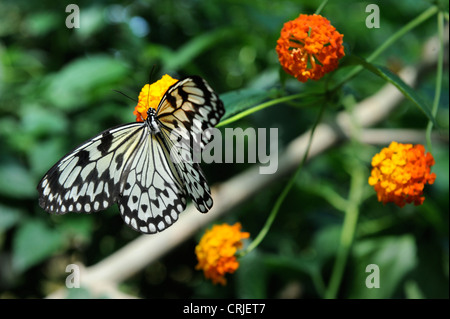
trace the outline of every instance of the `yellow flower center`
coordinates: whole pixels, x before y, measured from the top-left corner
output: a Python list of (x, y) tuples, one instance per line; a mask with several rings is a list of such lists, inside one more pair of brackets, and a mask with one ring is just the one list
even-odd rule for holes
[(147, 111), (151, 108), (156, 110), (161, 100), (169, 87), (176, 83), (178, 80), (173, 78), (166, 74), (159, 80), (151, 85), (147, 84), (143, 87), (139, 95), (138, 102), (133, 113), (136, 117), (136, 122), (144, 122), (147, 118)]

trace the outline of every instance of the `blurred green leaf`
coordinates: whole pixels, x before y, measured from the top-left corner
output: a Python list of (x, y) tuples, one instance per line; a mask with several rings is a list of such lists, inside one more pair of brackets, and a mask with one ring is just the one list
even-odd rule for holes
[(0, 232), (2, 232), (8, 229), (18, 223), (24, 215), (24, 211), (20, 209), (12, 207), (7, 206), (0, 204)]
[(267, 298), (266, 285), (267, 287), (267, 274), (266, 269), (263, 264), (263, 261), (258, 254), (257, 249), (248, 254), (244, 257), (239, 259), (240, 265), (235, 275), (235, 279), (237, 286), (238, 298)]
[[(417, 264), (416, 245), (413, 237), (409, 235), (405, 235), (400, 237), (383, 237), (358, 241), (355, 243), (353, 253), (356, 261), (356, 265), (353, 271), (351, 283), (348, 294), (348, 298), (374, 298), (378, 299), (387, 298), (391, 298), (400, 284), (414, 268)], [(366, 283), (366, 279), (370, 272), (366, 272), (366, 267), (371, 264), (375, 264), (379, 267), (380, 279), (380, 288), (367, 288)]]
[(40, 12), (30, 16), (27, 22), (26, 26), (28, 31), (34, 36), (43, 36), (61, 24), (60, 18), (56, 12)]
[(42, 221), (38, 219), (30, 219), (21, 225), (15, 234), (13, 240), (13, 268), (18, 272), (22, 272), (36, 264), (44, 260), (50, 256), (55, 252), (62, 247), (64, 238), (61, 232), (56, 231), (50, 228)]
[(27, 104), (22, 110), (21, 114), (22, 118), (22, 132), (31, 133), (29, 134), (37, 135), (45, 133), (46, 134), (57, 134), (63, 132), (68, 126), (68, 122), (65, 116), (60, 112), (56, 110), (51, 110), (44, 108), (37, 104)]
[(36, 195), (37, 197), (36, 185), (34, 185), (34, 181), (29, 171), (23, 166), (17, 163), (12, 162), (0, 163), (0, 194), (10, 197), (19, 199), (28, 198), (32, 197)]
[(93, 35), (100, 30), (105, 27), (105, 19), (104, 8), (95, 6), (90, 7), (84, 7), (79, 11), (83, 12), (80, 15), (80, 28), (73, 29), (82, 40), (86, 39)]
[(111, 85), (123, 78), (127, 71), (125, 64), (118, 60), (104, 55), (97, 55), (76, 60), (67, 65), (59, 72), (51, 76), (50, 84), (44, 94), (54, 105), (67, 110), (79, 109), (86, 105), (88, 101), (94, 100), (100, 98), (104, 93), (110, 93)]
[(230, 29), (221, 29), (210, 32), (202, 34), (193, 38), (187, 43), (180, 47), (175, 51), (165, 51), (165, 54), (161, 56), (161, 57), (166, 68), (170, 70), (178, 70), (183, 67), (184, 67), (199, 55), (206, 52), (209, 48), (219, 44), (221, 42), (226, 41), (235, 34), (235, 31)]
[(324, 226), (317, 231), (313, 238), (311, 247), (314, 251), (316, 255), (316, 258), (321, 266), (331, 258), (336, 255), (340, 242), (342, 227), (341, 225), (330, 225), (328, 226)]
[(94, 220), (91, 215), (81, 214), (69, 214), (63, 217), (65, 218), (59, 220), (61, 224), (58, 224), (58, 229), (62, 231), (66, 236), (70, 236), (70, 238), (79, 242), (88, 242), (94, 227)]
[(45, 172), (49, 170), (62, 156), (70, 150), (66, 145), (65, 141), (64, 136), (59, 135), (47, 141), (41, 142), (30, 147), (28, 151), (28, 157), (31, 164), (32, 173), (37, 177), (41, 178)]
[(405, 295), (406, 295), (408, 299), (424, 299), (425, 297), (419, 286), (417, 282), (413, 280), (409, 280), (405, 283), (404, 287), (405, 291)]

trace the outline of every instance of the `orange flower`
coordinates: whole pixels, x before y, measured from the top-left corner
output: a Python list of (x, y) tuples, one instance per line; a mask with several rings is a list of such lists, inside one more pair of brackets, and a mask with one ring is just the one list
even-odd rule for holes
[(414, 202), (415, 205), (421, 205), (425, 199), (423, 195), (423, 190), (426, 183), (433, 184), (436, 177), (436, 173), (430, 173), (430, 169), (434, 164), (434, 157), (429, 153), (425, 153), (425, 149), (423, 145), (402, 144), (393, 141), (388, 148), (384, 148), (381, 152), (375, 155), (372, 160), (372, 164), (373, 168), (368, 181), (371, 186), (374, 186), (375, 191), (377, 192), (378, 200), (384, 204), (388, 202), (393, 202), (401, 208), (407, 203)]
[(151, 85), (147, 84), (143, 87), (139, 95), (138, 104), (137, 104), (133, 113), (136, 117), (136, 122), (143, 122), (147, 117), (147, 112), (149, 108), (157, 109), (160, 101), (170, 86), (171, 86), (179, 80), (174, 79), (166, 74), (159, 80)]
[(237, 250), (242, 248), (242, 239), (250, 237), (248, 232), (240, 232), (241, 227), (241, 223), (236, 223), (232, 226), (226, 224), (218, 225), (214, 225), (211, 230), (207, 230), (196, 247), (195, 252), (197, 256), (198, 262), (195, 269), (203, 269), (205, 277), (212, 280), (214, 284), (219, 283), (225, 286), (226, 280), (224, 277), (226, 273), (233, 273), (240, 266), (235, 255)]
[(339, 60), (345, 55), (343, 45), (343, 35), (336, 31), (327, 19), (319, 15), (311, 15), (301, 14), (295, 20), (286, 22), (281, 31), (281, 35), (277, 42), (276, 50), (279, 58), (280, 64), (287, 73), (294, 76), (301, 82), (305, 82), (309, 79), (318, 80), (326, 73), (330, 72), (337, 68)]

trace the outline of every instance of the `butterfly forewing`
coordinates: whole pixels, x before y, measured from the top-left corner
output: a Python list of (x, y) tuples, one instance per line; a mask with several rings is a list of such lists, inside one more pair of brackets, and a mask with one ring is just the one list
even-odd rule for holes
[(156, 112), (157, 130), (149, 122), (125, 124), (105, 131), (84, 143), (65, 156), (48, 171), (38, 185), (40, 206), (50, 213), (63, 214), (69, 212), (92, 212), (105, 209), (116, 202), (126, 224), (141, 233), (153, 233), (164, 230), (175, 222), (181, 212), (185, 210), (188, 195), (199, 211), (205, 213), (213, 206), (209, 187), (200, 166), (191, 158), (186, 159), (181, 154), (192, 151), (190, 139), (202, 149), (208, 143), (210, 136), (201, 133), (218, 123), (224, 112), (223, 104), (215, 93), (203, 79), (197, 76), (192, 76), (179, 81), (168, 89), (161, 101)]
[(203, 133), (206, 129), (213, 127), (218, 124), (225, 111), (222, 102), (208, 84), (201, 77), (193, 76), (179, 81), (169, 88), (158, 107), (158, 120), (169, 130), (177, 129), (186, 131), (190, 133), (194, 143), (200, 146), (201, 150), (209, 142), (211, 136)]
[(119, 184), (124, 167), (129, 157), (125, 156), (138, 147), (139, 132), (144, 128), (142, 123), (131, 123), (105, 131), (81, 145), (65, 156), (48, 171), (37, 186), (40, 196), (39, 203), (42, 208), (51, 213), (62, 214), (69, 212), (84, 212), (88, 213), (105, 209), (115, 203), (119, 190)]

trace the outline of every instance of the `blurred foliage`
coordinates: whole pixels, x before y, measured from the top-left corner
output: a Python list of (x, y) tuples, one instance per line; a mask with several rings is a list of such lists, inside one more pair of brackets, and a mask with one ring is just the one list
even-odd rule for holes
[[(65, 284), (65, 265), (78, 260), (88, 266), (100, 261), (140, 235), (124, 225), (115, 205), (107, 211), (91, 215), (75, 214), (51, 217), (38, 206), (36, 186), (42, 176), (59, 158), (85, 140), (112, 126), (134, 121), (133, 110), (136, 103), (111, 90), (118, 90), (135, 99), (144, 84), (158, 79), (165, 73), (178, 77), (194, 74), (202, 75), (224, 99), (228, 117), (276, 95), (282, 82), (286, 91), (318, 92), (319, 82), (301, 84), (281, 73), (274, 47), (283, 23), (303, 13), (314, 13), (321, 1), (256, 0), (182, 1), (77, 1), (81, 14), (80, 29), (69, 29), (65, 27), (67, 1), (44, 1), (1, 0), (0, 8), (0, 298), (18, 298), (43, 297)], [(356, 156), (365, 165), (367, 178), (371, 158), (380, 148), (348, 142), (328, 151), (307, 164), (284, 203), (272, 228), (258, 249), (242, 259), (240, 269), (228, 278), (228, 286), (214, 286), (195, 270), (194, 248), (201, 233), (120, 285), (122, 292), (141, 297), (215, 298), (323, 298), (338, 248), (343, 215), (340, 209), (345, 206), (349, 185), (349, 167)], [(366, 184), (355, 241), (338, 295), (343, 298), (448, 298), (448, 224), (449, 196), (448, 143), (433, 143), (434, 171), (438, 177), (435, 184), (426, 188), (426, 202), (420, 207), (408, 206), (402, 209), (378, 203), (374, 191)], [(364, 28), (366, 1), (330, 1), (322, 12), (344, 36), (346, 52), (365, 57), (382, 44), (387, 37), (431, 6), (427, 1), (380, 1), (381, 29)], [(279, 127), (280, 151), (294, 138), (310, 128), (319, 111), (312, 101), (305, 106), (292, 103), (270, 107), (234, 123), (230, 127)], [(403, 37), (375, 62), (393, 70), (418, 63), (425, 39), (437, 34), (434, 17)], [(222, 222), (241, 222), (244, 230), (257, 235), (287, 180), (282, 179), (224, 217)], [(406, 100), (379, 128), (424, 128), (428, 120), (411, 101)], [(342, 96), (357, 101), (369, 96), (386, 83), (366, 71), (343, 87)], [(203, 166), (210, 183), (224, 181), (247, 168), (251, 164), (212, 164)], [(448, 67), (444, 71), (444, 85), (437, 120), (441, 132), (448, 132)], [(431, 71), (414, 90), (431, 106), (434, 93), (435, 71)], [(365, 288), (365, 266), (377, 263), (382, 270), (381, 289)], [(92, 297), (89, 291), (72, 289), (69, 298)]]

